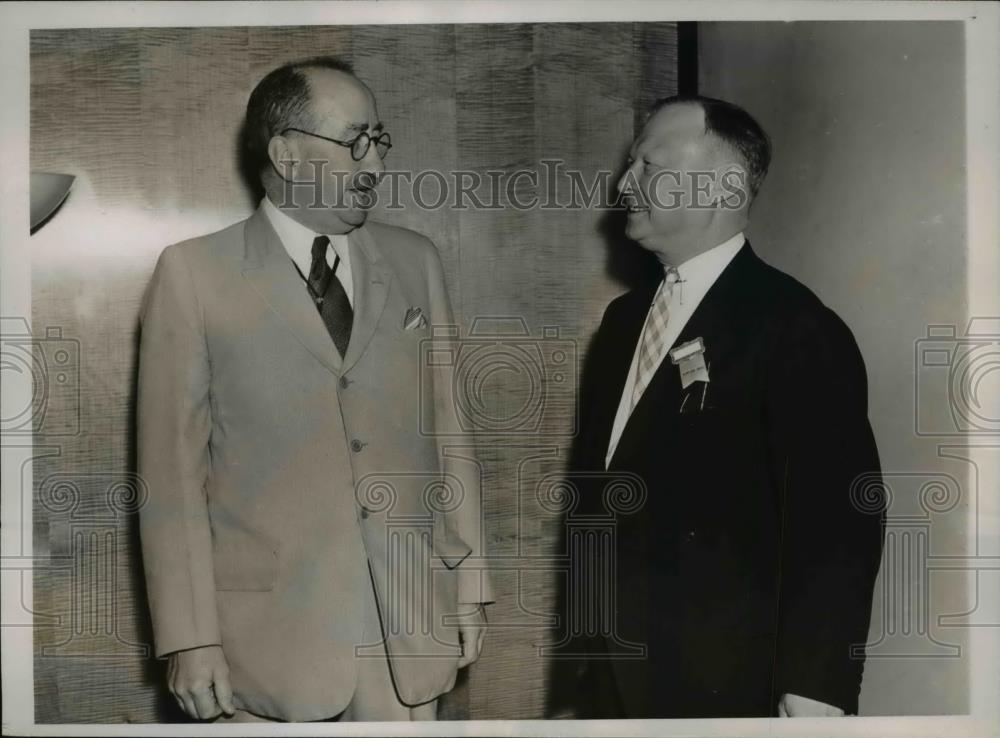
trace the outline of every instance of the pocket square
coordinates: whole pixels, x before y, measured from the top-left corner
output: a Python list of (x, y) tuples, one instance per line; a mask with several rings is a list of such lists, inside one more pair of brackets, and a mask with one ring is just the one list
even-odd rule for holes
[(412, 330), (422, 328), (426, 326), (427, 322), (421, 308), (417, 307), (411, 307), (406, 310), (403, 322), (403, 328), (406, 330)]

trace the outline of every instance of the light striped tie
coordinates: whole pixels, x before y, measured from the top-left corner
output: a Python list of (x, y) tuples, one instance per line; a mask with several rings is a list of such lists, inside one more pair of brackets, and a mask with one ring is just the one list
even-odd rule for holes
[(631, 400), (630, 415), (638, 403), (644, 391), (655, 374), (663, 348), (669, 316), (669, 308), (674, 286), (679, 279), (679, 274), (676, 268), (670, 266), (666, 271), (666, 275), (656, 294), (644, 328), (635, 384)]

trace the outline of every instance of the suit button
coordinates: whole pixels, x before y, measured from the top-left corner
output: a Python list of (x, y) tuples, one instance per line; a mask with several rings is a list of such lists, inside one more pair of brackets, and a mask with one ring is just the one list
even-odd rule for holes
[(352, 451), (356, 453), (360, 452), (365, 444), (363, 444), (359, 439), (355, 439), (351, 441), (350, 447)]
[(342, 376), (339, 381), (339, 386), (343, 389), (347, 389), (351, 382), (347, 377)]

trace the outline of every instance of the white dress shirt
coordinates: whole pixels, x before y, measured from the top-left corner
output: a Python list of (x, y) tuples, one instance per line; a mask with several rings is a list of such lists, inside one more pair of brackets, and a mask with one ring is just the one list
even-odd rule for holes
[[(741, 232), (724, 242), (678, 265), (679, 280), (673, 290), (669, 307), (669, 314), (662, 350), (656, 362), (657, 370), (705, 295), (742, 246), (745, 239)], [(631, 401), (636, 381), (638, 360), (644, 330), (639, 337), (615, 418), (606, 456), (607, 469), (629, 418)]]
[[(315, 238), (320, 235), (285, 214), (265, 196), (262, 203), (263, 209), (285, 248), (303, 275), (308, 278), (312, 265), (312, 245)], [(349, 301), (353, 308), (353, 287), (348, 237), (343, 234), (327, 235), (330, 241), (326, 256), (327, 264), (332, 267), (336, 264), (335, 276), (340, 280)], [(338, 263), (334, 256), (340, 256)]]

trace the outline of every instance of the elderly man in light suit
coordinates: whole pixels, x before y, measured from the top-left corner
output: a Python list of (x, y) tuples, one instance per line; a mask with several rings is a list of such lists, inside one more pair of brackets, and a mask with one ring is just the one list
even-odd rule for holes
[(485, 630), (484, 604), (492, 598), (483, 562), (479, 477), (476, 464), (441, 439), (456, 441), (450, 384), (421, 367), (421, 348), (433, 325), (453, 323), (439, 255), (431, 241), (410, 230), (365, 221), (389, 143), (370, 91), (339, 59), (323, 58), (279, 68), (261, 80), (247, 104), (247, 140), (267, 196), (252, 217), (217, 233), (168, 247), (160, 257), (143, 305), (138, 398), (139, 469), (150, 490), (141, 515), (141, 535), (157, 657), (169, 657), (168, 687), (188, 714), (199, 719), (314, 721), (434, 719), (436, 698), (453, 687), (458, 669), (478, 659)]

